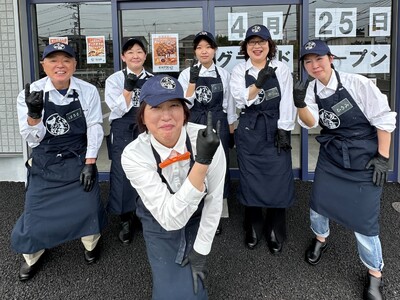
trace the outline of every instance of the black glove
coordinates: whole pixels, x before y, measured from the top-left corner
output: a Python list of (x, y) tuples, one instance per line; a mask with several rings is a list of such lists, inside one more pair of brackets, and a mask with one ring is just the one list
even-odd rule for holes
[(193, 280), (194, 288), (194, 293), (197, 294), (198, 290), (198, 278), (199, 276), (203, 283), (203, 286), (205, 286), (205, 282), (204, 281), (208, 273), (208, 271), (206, 267), (206, 260), (207, 256), (206, 255), (202, 255), (198, 253), (193, 249), (190, 253), (183, 261), (181, 265), (183, 267), (187, 265), (189, 263), (191, 264), (191, 268)]
[(43, 90), (30, 92), (30, 85), (28, 82), (25, 86), (25, 102), (27, 106), (28, 110), (28, 111), (27, 115), (32, 118), (35, 119), (39, 119), (42, 117), (42, 113), (44, 104), (43, 99)]
[(275, 147), (279, 148), (278, 149), (278, 154), (280, 154), (280, 150), (282, 149), (286, 151), (291, 150), (292, 148), (290, 142), (290, 131), (288, 131), (281, 129), (277, 129), (277, 131), (275, 137)]
[(84, 189), (85, 192), (89, 192), (93, 189), (95, 181), (96, 181), (97, 177), (97, 168), (96, 164), (85, 164), (85, 165), (82, 170), (80, 176), (80, 184), (83, 185)]
[(233, 149), (235, 144), (235, 142), (234, 133), (230, 133), (229, 137), (229, 141), (228, 145), (230, 149)]
[(212, 159), (220, 143), (219, 135), (220, 125), (220, 121), (217, 122), (216, 134), (213, 130), (212, 119), (212, 114), (209, 110), (207, 117), (207, 127), (198, 131), (197, 139), (196, 144), (197, 154), (195, 157), (195, 161), (201, 164), (209, 165), (212, 161)]
[(371, 159), (367, 164), (365, 169), (368, 169), (372, 167), (374, 168), (372, 182), (377, 186), (383, 186), (384, 182), (388, 181), (387, 180), (387, 175), (389, 168), (389, 158), (387, 158), (383, 156), (378, 152), (376, 156)]
[(304, 100), (306, 96), (306, 92), (308, 85), (309, 81), (308, 80), (304, 82), (298, 81), (295, 82), (293, 91), (294, 105), (298, 108), (303, 108), (307, 106)]
[(195, 65), (197, 66), (192, 65), (190, 68), (190, 74), (189, 83), (196, 83), (199, 77), (199, 73), (201, 68), (201, 65)]
[(268, 79), (272, 78), (276, 78), (275, 70), (278, 68), (276, 66), (275, 68), (269, 67), (269, 60), (268, 60), (264, 68), (259, 71), (257, 79), (255, 83), (255, 85), (258, 89), (262, 89), (263, 85)]
[(140, 78), (133, 73), (129, 73), (125, 78), (124, 85), (124, 89), (130, 92), (134, 90), (139, 79)]

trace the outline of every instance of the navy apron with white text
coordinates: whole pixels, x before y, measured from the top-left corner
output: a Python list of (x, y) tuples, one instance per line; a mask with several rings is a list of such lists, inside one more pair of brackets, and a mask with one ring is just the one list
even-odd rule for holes
[(322, 128), (321, 134), (315, 138), (320, 144), (320, 150), (316, 168), (311, 200), (311, 208), (320, 214), (334, 220), (352, 230), (365, 235), (374, 236), (379, 234), (379, 225), (378, 221), (380, 210), (380, 196), (383, 188), (375, 186), (372, 181), (373, 169), (364, 169), (368, 162), (377, 153), (378, 145), (376, 128), (371, 125), (350, 94), (341, 84), (339, 74), (335, 71), (338, 81), (338, 86), (335, 94), (327, 98), (321, 99), (316, 95), (316, 87), (314, 91), (319, 110), (319, 122)]
[[(277, 130), (277, 122), (279, 118), (279, 108), (281, 97), (281, 93), (279, 83), (276, 78), (271, 78), (264, 83), (263, 88), (259, 94), (259, 98), (253, 105), (244, 107), (240, 114), (238, 127), (235, 131), (235, 138), (236, 144), (240, 178), (239, 201), (243, 205), (249, 206), (279, 208), (285, 208), (291, 206), (294, 200), (294, 179), (292, 170), (291, 151), (281, 151), (279, 155), (277, 149), (274, 144), (275, 137)], [(255, 78), (247, 73), (245, 77), (246, 81), (246, 88), (255, 83)]]
[[(112, 120), (110, 132), (111, 163), (110, 174), (110, 189), (109, 198), (107, 206), (108, 211), (119, 215), (136, 210), (136, 199), (138, 195), (136, 191), (132, 186), (130, 182), (126, 177), (121, 164), (121, 156), (124, 149), (129, 143), (136, 139), (139, 133), (138, 127), (136, 121), (136, 116), (139, 105), (139, 99), (141, 88), (146, 81), (146, 80), (151, 77), (147, 76), (144, 78), (139, 79), (133, 92), (132, 97), (132, 101), (133, 107), (125, 114), (120, 118)], [(123, 70), (125, 77), (126, 75), (126, 69)]]
[(100, 233), (106, 222), (105, 211), (100, 199), (100, 189), (97, 179), (91, 192), (85, 192), (80, 182), (80, 174), (85, 162), (85, 156), (87, 147), (86, 120), (79, 99), (78, 93), (74, 90), (72, 95), (68, 96), (75, 99), (69, 104), (64, 106), (56, 105), (49, 100), (49, 92), (45, 93), (43, 122), (47, 130), (46, 135), (37, 147), (33, 148), (30, 158), (26, 164), (28, 171), (28, 179), (25, 198), (25, 210), (14, 227), (11, 240), (13, 249), (17, 252), (27, 254), (54, 247), (62, 243), (82, 237)]
[(194, 104), (190, 110), (190, 115), (189, 122), (198, 124), (207, 125), (207, 117), (208, 111), (212, 112), (213, 127), (216, 128), (217, 121), (220, 121), (220, 130), (219, 134), (226, 158), (227, 165), (224, 188), (223, 198), (227, 198), (229, 191), (230, 174), (229, 171), (229, 125), (227, 119), (227, 114), (223, 110), (223, 83), (216, 67), (215, 70), (217, 77), (199, 77), (196, 82), (196, 86)]
[[(200, 279), (198, 283), (198, 292), (194, 295), (193, 282), (190, 263), (181, 268), (182, 261), (192, 250), (198, 231), (204, 200), (201, 201), (197, 209), (187, 223), (182, 229), (169, 231), (165, 230), (157, 221), (143, 203), (140, 197), (137, 198), (137, 216), (139, 217), (143, 227), (143, 233), (146, 244), (146, 248), (149, 261), (152, 271), (153, 286), (152, 295), (152, 300), (204, 300), (208, 299), (207, 292)], [(167, 187), (172, 194), (174, 193), (162, 173), (161, 169), (158, 165), (161, 162), (160, 157), (152, 146), (153, 153), (157, 163), (157, 171), (161, 180)], [(186, 141), (186, 148), (191, 154), (190, 167), (189, 172), (194, 163), (191, 144), (188, 135)]]

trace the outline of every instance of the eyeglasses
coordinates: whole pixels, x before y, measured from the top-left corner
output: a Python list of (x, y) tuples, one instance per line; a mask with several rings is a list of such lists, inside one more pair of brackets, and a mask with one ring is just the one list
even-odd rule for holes
[(247, 42), (248, 45), (253, 47), (254, 46), (257, 44), (261, 46), (262, 46), (266, 45), (267, 41), (268, 40), (251, 40)]

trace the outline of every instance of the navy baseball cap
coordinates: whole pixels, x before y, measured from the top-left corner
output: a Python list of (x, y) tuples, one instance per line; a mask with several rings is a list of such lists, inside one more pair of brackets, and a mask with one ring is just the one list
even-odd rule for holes
[(56, 43), (47, 45), (43, 51), (42, 60), (46, 58), (49, 55), (56, 52), (62, 52), (66, 54), (71, 57), (75, 58), (75, 53), (74, 49), (70, 46), (66, 44), (59, 42)]
[(143, 43), (140, 39), (136, 38), (130, 38), (126, 40), (122, 47), (122, 54), (129, 50), (130, 49), (136, 44), (137, 44), (142, 48), (145, 53), (147, 53), (147, 51)]
[(141, 89), (140, 96), (140, 103), (145, 102), (151, 106), (156, 106), (161, 104), (167, 101), (177, 99), (182, 100), (190, 105), (190, 101), (184, 98), (184, 92), (182, 87), (178, 80), (168, 75), (156, 75), (156, 76), (149, 78), (143, 85)]
[(199, 40), (204, 39), (205, 39), (211, 43), (209, 44), (216, 46), (216, 41), (213, 35), (209, 32), (205, 31), (200, 31), (202, 32), (197, 33), (193, 41), (194, 44), (198, 42)]
[(320, 40), (311, 40), (301, 47), (300, 54), (300, 60), (303, 60), (305, 55), (310, 54), (315, 54), (319, 56), (323, 56), (329, 54), (331, 54), (330, 48), (328, 46), (324, 41)]
[(256, 24), (247, 29), (246, 36), (245, 40), (247, 41), (250, 38), (254, 36), (258, 36), (265, 40), (267, 40), (271, 38), (271, 35), (267, 27), (263, 26), (265, 25)]

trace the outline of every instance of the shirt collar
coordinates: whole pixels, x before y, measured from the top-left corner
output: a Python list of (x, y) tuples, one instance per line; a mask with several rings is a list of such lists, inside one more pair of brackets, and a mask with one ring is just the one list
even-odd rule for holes
[[(69, 95), (71, 90), (75, 89), (76, 91), (80, 91), (80, 89), (77, 83), (76, 82), (75, 78), (72, 76), (70, 79), (70, 84), (66, 96)], [(45, 93), (56, 89), (53, 84), (50, 78), (48, 76), (47, 78), (44, 90)]]
[(166, 160), (170, 155), (172, 150), (176, 150), (179, 154), (183, 154), (185, 152), (186, 138), (187, 134), (186, 133), (186, 126), (183, 126), (181, 132), (180, 136), (177, 143), (176, 144), (173, 148), (169, 148), (164, 146), (155, 139), (153, 135), (150, 134), (150, 141), (152, 145), (157, 152), (160, 156), (161, 160), (162, 161)]
[[(145, 73), (145, 69), (143, 67), (138, 77), (141, 78), (142, 78)], [(130, 74), (135, 72), (131, 71), (127, 66), (126, 68), (127, 74)]]
[(208, 68), (207, 68), (203, 65), (201, 65), (200, 73), (198, 74), (203, 74), (209, 72), (215, 72), (216, 67), (215, 66), (214, 61), (211, 66)]
[(336, 91), (338, 85), (338, 81), (334, 69), (332, 69), (332, 73), (329, 81), (327, 85), (326, 86), (322, 84), (319, 80), (316, 80), (317, 88), (316, 86), (317, 91), (317, 95), (319, 95), (322, 90), (327, 89), (333, 90)]

